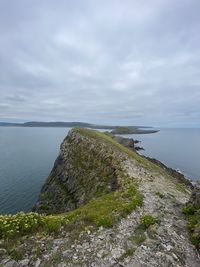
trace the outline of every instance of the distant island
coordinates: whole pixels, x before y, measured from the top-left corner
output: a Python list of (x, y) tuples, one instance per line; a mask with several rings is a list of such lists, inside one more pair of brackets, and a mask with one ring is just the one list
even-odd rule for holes
[(148, 129), (153, 127), (139, 126), (117, 126), (105, 125), (93, 124), (85, 122), (43, 122), (35, 121), (32, 121), (28, 122), (20, 123), (0, 122), (0, 127), (79, 127), (84, 128), (99, 129), (112, 130), (112, 134), (138, 134), (153, 133), (158, 132), (158, 130), (150, 129), (150, 130)]
[(140, 129), (136, 127), (117, 127), (110, 132), (113, 134), (144, 134), (155, 133), (159, 131), (157, 130), (152, 130), (154, 129), (148, 130)]

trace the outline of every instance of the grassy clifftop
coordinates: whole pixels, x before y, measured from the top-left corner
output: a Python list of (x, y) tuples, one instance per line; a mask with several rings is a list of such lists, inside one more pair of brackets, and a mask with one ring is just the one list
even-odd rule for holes
[(105, 134), (97, 131), (79, 128), (75, 128), (70, 132), (61, 145), (61, 151), (57, 159), (50, 175), (43, 187), (35, 212), (29, 213), (21, 213), (14, 215), (0, 216), (0, 238), (12, 238), (37, 232), (43, 233), (58, 232), (61, 226), (68, 227), (71, 223), (80, 225), (84, 225), (103, 226), (111, 226), (122, 217), (125, 216), (138, 206), (142, 206), (143, 197), (137, 188), (137, 182), (131, 179), (123, 168), (122, 162), (129, 156), (133, 157), (145, 163), (149, 162), (142, 158), (135, 153), (124, 147)]
[(128, 156), (129, 151), (105, 134), (96, 131), (85, 129), (77, 128), (70, 131), (61, 146), (60, 153), (48, 178), (41, 191), (40, 197), (35, 209), (38, 212), (48, 214), (66, 212), (75, 209), (86, 204), (91, 200), (111, 192), (123, 190), (127, 183), (130, 182), (123, 166), (123, 163)]

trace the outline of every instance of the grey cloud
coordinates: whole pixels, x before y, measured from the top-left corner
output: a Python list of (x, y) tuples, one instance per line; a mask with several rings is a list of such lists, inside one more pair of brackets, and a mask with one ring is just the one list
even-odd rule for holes
[(159, 126), (187, 126), (194, 125), (199, 126), (200, 78), (200, 39), (199, 35), (200, 25), (199, 9), (200, 5), (199, 0), (137, 1), (130, 0), (124, 1), (117, 0), (105, 1), (99, 0), (55, 1), (51, 0), (35, 1), (18, 0), (20, 1), (2, 0), (0, 4), (0, 120), (63, 120), (72, 120), (118, 124), (145, 124)]

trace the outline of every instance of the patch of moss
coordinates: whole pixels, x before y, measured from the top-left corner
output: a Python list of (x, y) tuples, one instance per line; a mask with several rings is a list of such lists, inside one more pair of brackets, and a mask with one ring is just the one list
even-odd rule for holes
[(139, 224), (136, 228), (134, 232), (134, 235), (129, 238), (132, 242), (138, 246), (140, 246), (146, 239), (145, 233), (146, 229), (146, 228), (143, 224)]
[(68, 213), (65, 217), (71, 222), (83, 221), (86, 225), (89, 224), (96, 226), (112, 227), (114, 223), (118, 221), (122, 217), (124, 217), (137, 207), (143, 205), (143, 197), (141, 193), (137, 190), (136, 186), (132, 185), (125, 191), (118, 191), (109, 193), (104, 196), (98, 198), (91, 201), (86, 205)]
[(41, 258), (42, 252), (42, 251), (39, 245), (35, 245), (34, 249), (32, 251), (32, 256), (34, 260), (37, 260), (40, 256)]
[(133, 256), (135, 252), (135, 248), (128, 248), (124, 254), (120, 257), (120, 260), (124, 260), (125, 258)]
[(140, 246), (146, 239), (146, 237), (144, 233), (137, 233), (129, 239), (131, 239), (131, 241), (133, 241), (136, 245)]
[(146, 228), (150, 227), (149, 226), (154, 224), (158, 222), (158, 219), (153, 216), (149, 214), (145, 214), (147, 215), (143, 215), (141, 218), (141, 220), (140, 220), (142, 225)]
[(187, 203), (189, 204), (185, 205), (184, 209), (183, 207), (183, 212), (184, 214), (189, 216), (190, 215), (195, 215), (193, 214), (197, 211), (196, 210), (192, 204), (191, 203)]
[(13, 248), (10, 252), (10, 254), (11, 258), (18, 261), (18, 260), (22, 260), (23, 258), (23, 251), (19, 249), (21, 248)]
[(184, 193), (188, 193), (189, 192), (185, 185), (180, 183), (179, 183), (177, 184), (176, 185), (176, 189), (181, 192)]
[(190, 235), (191, 242), (198, 248), (196, 249), (200, 249), (200, 209), (195, 209), (195, 207), (190, 203), (188, 203), (183, 209), (183, 213), (187, 216), (188, 222), (188, 228)]
[(59, 251), (54, 253), (53, 253), (51, 261), (51, 264), (52, 262), (54, 266), (57, 266), (61, 261), (62, 257), (62, 253)]

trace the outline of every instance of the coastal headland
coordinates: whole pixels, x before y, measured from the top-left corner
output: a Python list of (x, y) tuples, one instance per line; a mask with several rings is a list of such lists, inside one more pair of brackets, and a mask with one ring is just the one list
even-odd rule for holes
[(33, 212), (0, 216), (0, 233), (1, 237), (0, 258), (0, 266), (12, 267), (17, 266), (57, 266), (61, 267), (70, 266), (129, 266), (149, 267), (166, 266), (195, 267), (200, 266), (200, 261), (198, 253), (200, 236), (199, 231), (199, 213), (200, 207), (198, 186), (194, 186), (186, 179), (159, 162), (141, 156), (136, 152), (134, 140), (127, 140), (97, 131), (83, 128), (73, 128), (68, 134), (61, 144), (60, 151), (50, 174), (42, 188), (37, 203), (33, 208)]

